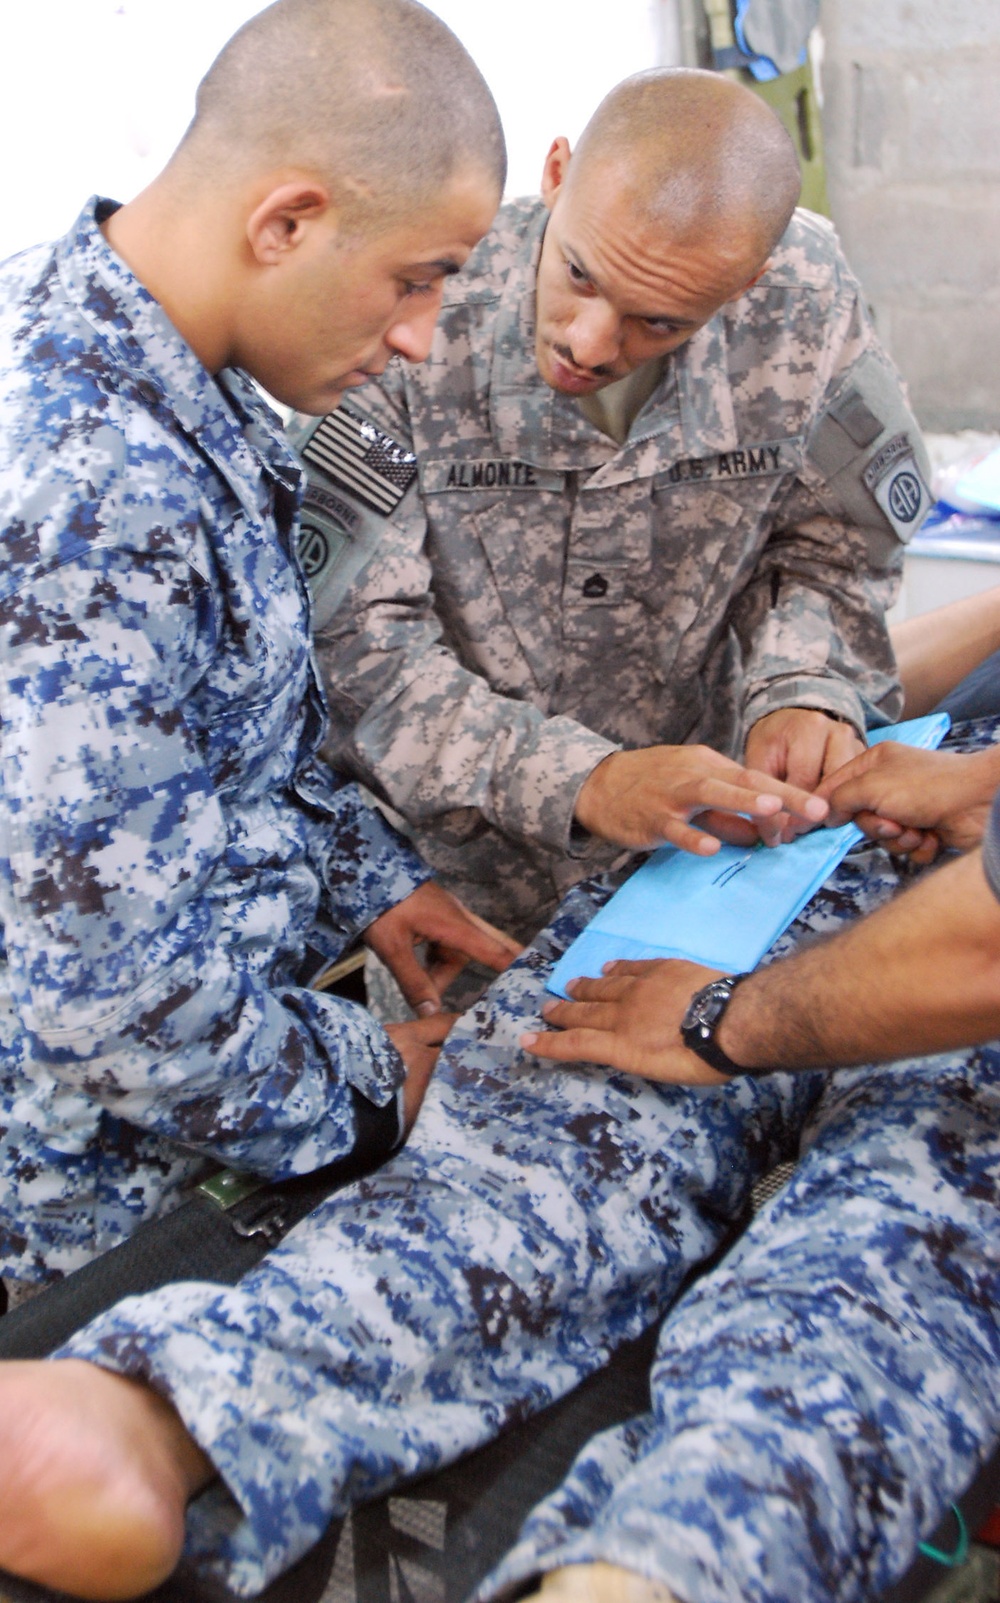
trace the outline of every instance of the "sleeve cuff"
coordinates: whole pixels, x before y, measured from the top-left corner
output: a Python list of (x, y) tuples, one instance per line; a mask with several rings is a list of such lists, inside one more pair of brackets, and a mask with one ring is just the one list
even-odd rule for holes
[(546, 720), (533, 751), (523, 754), (515, 767), (508, 772), (506, 794), (498, 799), (499, 825), (506, 833), (576, 859), (586, 858), (608, 845), (575, 827), (576, 800), (584, 783), (599, 763), (621, 747), (566, 718)]
[(330, 898), (332, 919), (347, 942), (359, 936), (373, 921), (434, 876), (419, 854), (376, 808), (364, 803), (356, 786), (348, 786), (357, 800), (348, 820), (341, 820), (322, 865), (324, 882)]
[[(770, 683), (747, 699), (744, 709), (744, 727), (746, 734), (759, 721), (770, 713), (791, 708), (820, 711), (851, 724), (863, 739), (867, 725), (866, 704), (856, 690), (845, 681), (820, 677), (790, 676)], [(872, 709), (872, 723), (881, 723), (886, 720)]]

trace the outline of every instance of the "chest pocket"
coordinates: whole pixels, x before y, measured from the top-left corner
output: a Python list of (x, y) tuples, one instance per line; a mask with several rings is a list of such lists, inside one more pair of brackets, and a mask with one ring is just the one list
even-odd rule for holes
[(672, 488), (666, 493), (654, 484), (652, 503), (653, 538), (650, 583), (652, 602), (660, 617), (660, 631), (676, 643), (702, 619), (716, 619), (729, 607), (745, 548), (755, 549), (751, 531), (756, 521), (736, 500), (716, 491), (703, 489), (696, 493)]
[(558, 486), (515, 490), (509, 493), (469, 492), (426, 496), (438, 614), (466, 666), (484, 675), (496, 691), (542, 706), (559, 670), (560, 642), (559, 598), (568, 513), (562, 474), (550, 474)]
[(585, 652), (591, 647), (612, 645), (618, 650), (644, 651), (646, 647), (652, 542), (649, 480), (596, 487), (583, 484), (574, 499), (560, 598), (564, 642)]

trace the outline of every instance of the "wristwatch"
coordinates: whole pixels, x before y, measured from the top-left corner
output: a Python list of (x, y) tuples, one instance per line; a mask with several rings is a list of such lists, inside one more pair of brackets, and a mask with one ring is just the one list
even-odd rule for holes
[(715, 1037), (735, 988), (749, 976), (744, 972), (714, 980), (694, 994), (682, 1019), (680, 1031), (684, 1044), (715, 1069), (728, 1076), (758, 1075), (766, 1073), (765, 1069), (745, 1067), (734, 1062), (723, 1049)]

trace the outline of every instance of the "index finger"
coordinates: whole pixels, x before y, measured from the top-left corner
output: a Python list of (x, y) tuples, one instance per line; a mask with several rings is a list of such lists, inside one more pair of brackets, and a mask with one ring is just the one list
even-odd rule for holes
[(429, 949), (427, 967), (427, 971), (437, 991), (442, 997), (452, 982), (468, 964), (470, 960), (467, 954), (456, 949), (435, 944)]
[(453, 1012), (439, 1012), (433, 1015), (422, 1017), (412, 1021), (414, 1033), (424, 1045), (433, 1046), (442, 1044), (460, 1015)]
[(840, 766), (825, 773), (815, 792), (830, 803), (830, 824), (839, 824), (851, 817), (859, 807), (851, 805), (847, 798), (857, 794), (859, 805), (863, 799), (853, 788), (872, 768), (879, 760), (878, 753), (880, 748), (876, 745), (868, 748), (856, 754)]
[(824, 754), (820, 782), (848, 764), (851, 760), (864, 755), (867, 749), (853, 725), (837, 720), (829, 720), (831, 727)]
[(563, 1062), (587, 1062), (614, 1068), (620, 1067), (618, 1060), (621, 1054), (618, 1038), (607, 1031), (583, 1028), (554, 1032), (541, 1031), (524, 1033), (519, 1039), (520, 1048), (538, 1057)]
[(470, 952), (471, 956), (493, 968), (499, 970), (506, 968), (524, 949), (523, 944), (470, 909), (464, 908), (465, 916), (483, 936), (482, 953), (491, 952), (491, 956), (481, 955), (480, 951)]
[[(825, 798), (805, 788), (787, 781), (779, 780), (763, 772), (747, 768), (742, 771), (744, 783), (762, 796), (777, 796), (782, 804), (782, 810), (811, 824), (822, 822), (827, 817), (828, 805)], [(751, 811), (745, 807), (741, 811)]]

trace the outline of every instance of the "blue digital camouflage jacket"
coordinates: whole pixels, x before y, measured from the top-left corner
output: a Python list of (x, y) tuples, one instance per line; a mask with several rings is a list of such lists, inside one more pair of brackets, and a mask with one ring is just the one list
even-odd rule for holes
[(330, 957), (428, 876), (421, 863), (355, 790), (312, 760), (326, 720), (309, 649), (307, 592), (293, 553), (301, 471), (250, 379), (231, 369), (213, 378), (98, 230), (113, 204), (92, 201), (63, 241), (26, 252), (0, 267), (0, 711), (2, 746), (0, 801), (0, 1273), (32, 1279), (67, 1270), (167, 1206), (206, 1157), (275, 1176), (310, 1170), (350, 1151), (354, 1140), (351, 1085), (379, 1106), (390, 1102), (403, 1076), (398, 1053), (364, 1010), (300, 984), (307, 947)]

